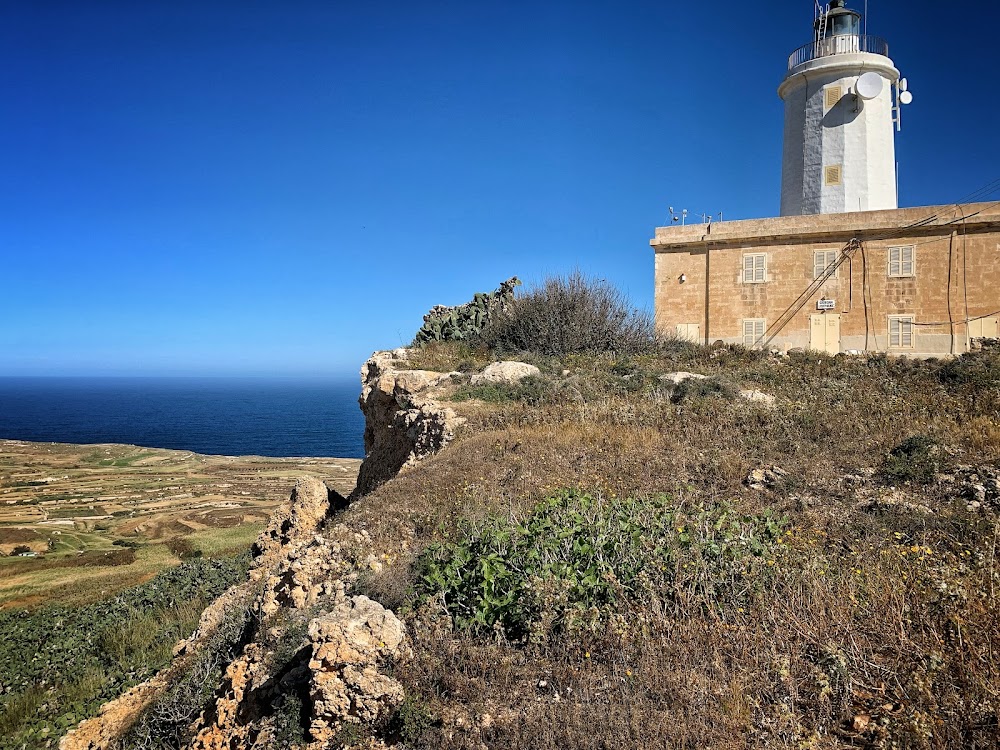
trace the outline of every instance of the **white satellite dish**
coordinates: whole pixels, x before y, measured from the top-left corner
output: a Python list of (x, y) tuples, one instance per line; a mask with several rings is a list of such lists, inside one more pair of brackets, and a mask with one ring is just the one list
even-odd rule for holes
[(901, 91), (898, 96), (899, 102), (902, 104), (909, 104), (913, 101), (913, 96), (911, 92), (907, 91)]
[(883, 89), (883, 78), (877, 73), (870, 71), (861, 75), (858, 79), (856, 85), (856, 91), (857, 95), (866, 100), (873, 99), (879, 96)]
[(899, 80), (898, 85), (899, 90), (904, 92), (908, 90), (908, 80), (904, 77)]

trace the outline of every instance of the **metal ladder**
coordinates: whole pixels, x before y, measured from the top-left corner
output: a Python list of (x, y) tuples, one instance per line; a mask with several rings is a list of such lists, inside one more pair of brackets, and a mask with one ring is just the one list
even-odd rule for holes
[(818, 0), (814, 0), (815, 4), (815, 9), (818, 14), (820, 24), (817, 31), (816, 43), (822, 42), (825, 37), (829, 12), (829, 3), (824, 7), (819, 4)]

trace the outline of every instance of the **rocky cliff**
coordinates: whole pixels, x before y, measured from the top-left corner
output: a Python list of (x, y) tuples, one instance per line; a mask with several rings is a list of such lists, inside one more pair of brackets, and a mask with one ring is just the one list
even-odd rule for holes
[(397, 349), (391, 351), (377, 352), (367, 361), (361, 371), (362, 393), (359, 402), (366, 419), (364, 441), (366, 457), (359, 474), (357, 487), (352, 497), (356, 498), (366, 494), (421, 458), (439, 450), (453, 438), (455, 430), (465, 421), (451, 409), (443, 406), (435, 399), (435, 387), (450, 379), (451, 374), (408, 368), (409, 349)]
[[(360, 730), (383, 720), (403, 699), (403, 689), (385, 670), (406, 648), (404, 626), (392, 612), (365, 596), (351, 594), (359, 575), (382, 569), (368, 532), (337, 523), (338, 514), (350, 501), (315, 478), (299, 479), (288, 501), (275, 513), (253, 548), (254, 560), (247, 581), (231, 589), (206, 609), (193, 636), (175, 645), (175, 661), (160, 674), (105, 705), (97, 717), (83, 722), (60, 741), (61, 750), (93, 750), (145, 746), (169, 729), (176, 734), (176, 744), (196, 750), (249, 747), (273, 747), (290, 742), (320, 748), (351, 726)], [(448, 374), (406, 369), (407, 349), (375, 353), (362, 368), (361, 408), (366, 418), (365, 455), (353, 501), (448, 443), (463, 420), (434, 399), (434, 387), (448, 379)], [(195, 713), (178, 705), (188, 693), (204, 698)], [(201, 680), (192, 692), (177, 688)], [(369, 747), (385, 746), (372, 740)]]

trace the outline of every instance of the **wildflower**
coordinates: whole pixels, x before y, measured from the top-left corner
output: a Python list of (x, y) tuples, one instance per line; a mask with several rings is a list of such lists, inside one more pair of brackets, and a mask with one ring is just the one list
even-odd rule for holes
[(910, 551), (916, 553), (920, 552), (921, 551), (921, 547), (919, 545), (915, 545), (910, 547)]
[(590, 657), (591, 656), (589, 651), (588, 651), (586, 652), (585, 653), (585, 658), (589, 659)]

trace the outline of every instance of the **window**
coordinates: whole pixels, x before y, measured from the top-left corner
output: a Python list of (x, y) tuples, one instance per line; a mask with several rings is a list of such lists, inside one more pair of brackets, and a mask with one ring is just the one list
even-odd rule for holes
[(838, 250), (828, 250), (824, 251), (818, 251), (814, 252), (814, 280), (820, 277), (825, 273), (828, 268), (836, 263), (838, 254)]
[(914, 260), (915, 250), (915, 246), (910, 246), (888, 247), (888, 275), (891, 277), (907, 277), (914, 276), (915, 264)]
[(841, 165), (831, 165), (824, 167), (824, 185), (829, 186), (837, 186), (842, 184), (842, 169)]
[(839, 102), (842, 97), (842, 86), (829, 86), (824, 89), (824, 106), (826, 110), (832, 109)]
[(766, 328), (766, 323), (765, 319), (745, 319), (743, 322), (743, 345), (750, 348), (763, 339)]
[(762, 253), (756, 253), (743, 255), (743, 283), (761, 283), (766, 281), (766, 254)]
[(888, 320), (889, 324), (889, 346), (897, 348), (913, 348), (913, 316), (890, 316)]

